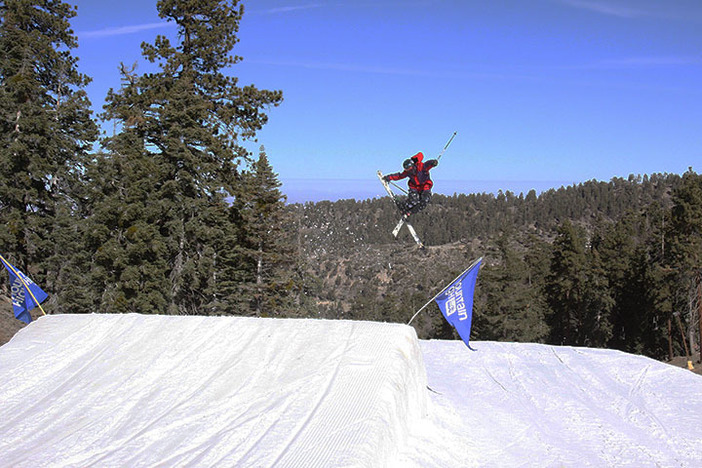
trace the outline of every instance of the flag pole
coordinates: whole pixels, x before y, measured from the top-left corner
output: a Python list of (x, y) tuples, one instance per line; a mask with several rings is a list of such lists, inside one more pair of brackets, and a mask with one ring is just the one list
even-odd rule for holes
[(457, 280), (467, 272), (476, 266), (482, 259), (482, 256), (476, 260), (465, 270), (460, 274), (438, 293), (423, 306), (415, 313), (407, 324), (410, 325), (420, 312), (423, 310), (440, 295), (447, 289)]
[[(43, 315), (46, 315), (45, 311), (44, 311), (39, 302), (34, 295), (29, 287), (25, 282), (21, 275), (15, 269), (1, 254), (0, 258), (6, 266), (8, 266), (22, 283), (26, 290), (30, 295), (39, 308)], [(29, 313), (30, 308), (26, 313)]]

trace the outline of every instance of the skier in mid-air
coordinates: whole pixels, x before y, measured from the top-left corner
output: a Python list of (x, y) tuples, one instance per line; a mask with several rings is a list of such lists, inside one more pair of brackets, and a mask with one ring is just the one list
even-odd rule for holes
[(423, 162), (424, 154), (419, 152), (403, 162), (404, 171), (386, 175), (382, 178), (385, 182), (400, 180), (408, 177), (408, 194), (407, 199), (403, 202), (398, 203), (398, 207), (402, 213), (403, 220), (425, 208), (429, 204), (431, 197), (431, 191), (433, 184), (429, 171), (438, 165), (438, 159), (433, 159)]

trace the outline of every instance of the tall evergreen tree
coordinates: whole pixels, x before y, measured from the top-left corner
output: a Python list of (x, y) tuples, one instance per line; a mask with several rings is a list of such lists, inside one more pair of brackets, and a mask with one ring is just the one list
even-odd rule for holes
[(596, 244), (602, 255), (603, 264), (614, 301), (612, 312), (612, 338), (609, 342), (609, 346), (621, 350), (662, 358), (666, 354), (667, 324), (668, 312), (657, 299), (661, 289), (655, 279), (656, 259), (659, 248), (657, 222), (652, 223), (648, 220), (660, 217), (659, 209), (652, 204), (644, 213), (629, 213), (604, 230), (601, 239)]
[(553, 244), (553, 254), (550, 271), (546, 285), (546, 295), (551, 311), (550, 316), (551, 342), (558, 344), (575, 344), (578, 328), (580, 324), (578, 308), (581, 286), (584, 282), (584, 273), (586, 261), (583, 241), (574, 227), (570, 222), (565, 221), (558, 230), (558, 235)]
[[(702, 182), (702, 176), (696, 174), (691, 169), (683, 175), (681, 185), (674, 191), (670, 227), (670, 253), (671, 271), (670, 276), (677, 286), (677, 294), (673, 297), (674, 311), (687, 318), (687, 327), (691, 329), (696, 322), (700, 325), (690, 335), (698, 335), (698, 344), (702, 338)], [(702, 345), (699, 358), (702, 362)]]
[(546, 296), (550, 308), (551, 342), (555, 344), (583, 345), (588, 346), (604, 346), (611, 335), (610, 311), (613, 305), (599, 255), (596, 251), (587, 252), (585, 235), (566, 220), (558, 230), (558, 235), (554, 242), (550, 273), (546, 285)]
[(545, 306), (540, 299), (541, 293), (539, 287), (530, 281), (529, 268), (527, 264), (509, 244), (509, 236), (504, 234), (496, 241), (499, 252), (499, 262), (494, 266), (487, 266), (481, 274), (484, 278), (482, 288), (487, 297), (484, 317), (479, 315), (476, 331), (480, 331), (480, 339), (506, 340), (528, 342), (541, 342), (547, 337), (548, 329), (545, 319)]
[(606, 347), (612, 336), (612, 326), (611, 315), (614, 302), (601, 255), (598, 249), (590, 246), (588, 258), (586, 282), (583, 297), (582, 313), (583, 327), (578, 343), (590, 347)]
[(602, 255), (609, 284), (610, 284), (615, 302), (612, 313), (613, 336), (610, 345), (617, 349), (628, 351), (635, 351), (640, 335), (641, 315), (642, 311), (640, 302), (644, 297), (641, 291), (636, 290), (640, 280), (634, 276), (634, 264), (636, 256), (638, 232), (636, 226), (637, 215), (632, 213), (624, 217), (618, 222), (609, 227), (601, 227), (602, 231), (594, 242)]
[[(77, 242), (76, 215), (79, 209), (79, 193), (88, 151), (97, 136), (97, 127), (91, 118), (90, 103), (83, 89), (90, 79), (77, 71), (77, 60), (70, 51), (78, 45), (68, 20), (76, 15), (74, 7), (59, 0), (6, 0), (0, 4), (0, 142), (0, 223), (8, 228), (0, 231), (0, 242), (19, 268), (26, 270), (31, 264), (34, 276), (50, 293), (58, 290), (75, 275), (69, 271), (73, 254), (78, 254)], [(62, 310), (61, 295), (51, 294), (49, 303), (56, 310)]]
[(233, 305), (237, 305), (238, 313), (260, 316), (291, 315), (299, 306), (301, 285), (300, 264), (296, 246), (297, 228), (291, 213), (285, 207), (285, 197), (280, 190), (281, 185), (269, 162), (265, 149), (261, 147), (259, 157), (252, 165), (251, 170), (242, 173), (241, 182), (235, 189), (235, 198), (231, 210), (236, 226), (237, 241), (233, 249), (239, 262), (233, 263), (238, 269), (225, 276), (238, 276), (240, 281), (233, 285), (226, 301)]
[[(253, 86), (240, 87), (236, 78), (226, 75), (224, 71), (242, 59), (232, 55), (243, 10), (236, 0), (161, 0), (156, 4), (160, 17), (176, 23), (180, 42), (174, 45), (165, 37), (159, 35), (153, 44), (142, 44), (144, 58), (159, 65), (160, 72), (139, 75), (123, 67), (124, 87), (108, 93), (105, 118), (118, 120), (121, 131), (104, 143), (109, 157), (102, 159), (98, 172), (120, 172), (122, 177), (115, 185), (113, 192), (95, 211), (109, 217), (101, 221), (112, 227), (97, 242), (107, 281), (114, 285), (114, 299), (125, 300), (126, 311), (141, 307), (145, 290), (156, 294), (145, 306), (175, 314), (193, 314), (210, 312), (217, 299), (216, 291), (221, 257), (216, 247), (227, 232), (226, 197), (235, 192), (238, 162), (247, 155), (239, 140), (251, 138), (268, 121), (264, 109), (282, 101), (282, 92), (261, 90)], [(129, 203), (122, 212), (117, 208), (123, 200)]]

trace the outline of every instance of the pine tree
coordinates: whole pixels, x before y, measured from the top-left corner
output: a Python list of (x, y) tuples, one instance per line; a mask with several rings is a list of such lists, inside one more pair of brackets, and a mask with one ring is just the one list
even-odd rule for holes
[(486, 297), (485, 316), (478, 315), (476, 330), (480, 339), (503, 340), (527, 342), (541, 342), (546, 338), (548, 329), (545, 319), (545, 308), (540, 299), (541, 295), (540, 288), (530, 281), (529, 268), (527, 264), (510, 245), (510, 237), (504, 233), (497, 241), (499, 253), (499, 261), (497, 265), (484, 267), (481, 273), (484, 279), (482, 288)]
[[(226, 198), (235, 192), (238, 162), (248, 155), (239, 140), (252, 138), (268, 119), (263, 109), (282, 101), (282, 92), (261, 90), (253, 86), (240, 87), (236, 78), (226, 75), (224, 70), (242, 60), (230, 54), (238, 39), (236, 35), (243, 12), (237, 1), (197, 0), (160, 0), (157, 5), (160, 17), (176, 23), (180, 42), (174, 45), (165, 37), (159, 35), (153, 44), (142, 44), (144, 58), (159, 65), (160, 72), (140, 75), (122, 66), (124, 87), (108, 93), (105, 118), (118, 120), (121, 131), (104, 143), (109, 155), (102, 159), (98, 172), (113, 172), (122, 174), (110, 195), (94, 210), (108, 218), (103, 220), (110, 228), (97, 242), (105, 280), (114, 293), (110, 300), (124, 300), (129, 311), (138, 308), (147, 291), (154, 293), (147, 307), (175, 314), (198, 314), (215, 312), (221, 241), (229, 230)], [(123, 202), (125, 211), (117, 210)]]
[(236, 187), (235, 198), (231, 210), (237, 226), (236, 259), (233, 264), (239, 271), (234, 271), (227, 276), (238, 274), (240, 279), (233, 287), (226, 300), (237, 307), (239, 313), (260, 316), (291, 315), (299, 307), (302, 277), (300, 273), (300, 264), (296, 245), (297, 227), (291, 214), (285, 207), (285, 197), (280, 190), (281, 185), (269, 162), (265, 149), (261, 147), (259, 157), (253, 164), (250, 171), (242, 172), (241, 183)]
[(127, 139), (115, 138), (111, 143), (111, 149), (116, 153), (101, 153), (96, 156), (96, 163), (88, 167), (87, 176), (89, 183), (87, 228), (84, 236), (85, 250), (91, 253), (90, 264), (86, 267), (85, 284), (92, 292), (95, 310), (104, 313), (163, 313), (167, 311), (169, 294), (167, 251), (167, 240), (162, 234), (161, 224), (164, 207), (154, 188), (159, 181), (156, 160), (149, 157), (145, 149), (137, 153)]
[[(670, 281), (674, 281), (677, 286), (677, 293), (672, 299), (674, 311), (687, 319), (688, 332), (692, 332), (693, 324), (698, 323), (699, 327), (690, 334), (693, 338), (697, 333), (698, 344), (702, 339), (702, 176), (696, 174), (691, 169), (683, 175), (682, 182), (673, 195), (673, 205), (669, 230), (671, 271), (669, 275)], [(700, 346), (700, 353), (699, 360), (702, 361), (702, 346)]]
[(702, 176), (696, 174), (691, 170), (683, 175), (682, 182), (673, 195), (673, 205), (670, 229), (672, 241), (671, 248), (674, 259), (678, 264), (689, 272), (695, 272), (702, 269)]
[(612, 336), (611, 314), (614, 303), (600, 252), (592, 246), (589, 250), (585, 288), (583, 296), (584, 301), (583, 307), (583, 325), (578, 344), (591, 347), (606, 347)]
[(566, 220), (558, 230), (558, 235), (554, 242), (551, 266), (546, 285), (546, 295), (550, 310), (551, 343), (562, 344), (592, 346), (604, 346), (611, 335), (610, 313), (613, 304), (598, 251), (587, 251), (584, 233), (575, 228), (570, 222)]
[(656, 284), (655, 271), (660, 248), (658, 238), (657, 221), (651, 226), (650, 219), (660, 217), (659, 208), (651, 205), (642, 213), (634, 212), (627, 214), (615, 223), (603, 229), (601, 239), (597, 242), (597, 248), (601, 252), (603, 264), (614, 301), (611, 317), (612, 327), (612, 338), (609, 342), (609, 347), (660, 358), (665, 356), (667, 334), (666, 325), (669, 314), (656, 297), (662, 289), (660, 284)]
[(583, 276), (585, 261), (585, 255), (583, 242), (575, 229), (570, 222), (565, 221), (558, 230), (558, 235), (553, 244), (553, 255), (546, 285), (546, 295), (551, 311), (550, 316), (551, 342), (557, 344), (575, 344), (579, 320), (577, 308), (579, 300), (580, 286), (584, 281)]
[[(72, 255), (79, 253), (77, 219), (80, 209), (79, 193), (88, 152), (97, 136), (97, 128), (90, 115), (90, 103), (83, 89), (90, 79), (77, 71), (77, 60), (70, 51), (78, 45), (68, 20), (76, 15), (74, 8), (58, 0), (6, 0), (0, 4), (0, 136), (0, 223), (8, 228), (0, 231), (0, 243), (19, 268), (27, 271), (31, 264), (33, 276), (49, 292), (60, 290), (76, 273), (71, 271)], [(72, 296), (50, 295), (49, 305), (55, 310), (66, 310)]]
[(638, 233), (636, 227), (636, 215), (630, 214), (610, 227), (601, 226), (602, 232), (595, 242), (602, 255), (608, 281), (612, 289), (615, 302), (612, 313), (613, 336), (610, 345), (615, 348), (630, 352), (635, 350), (640, 336), (641, 312), (639, 300), (643, 298), (642, 292), (636, 290), (637, 279), (634, 275), (634, 264)]
[[(644, 213), (644, 222), (646, 238), (640, 257), (636, 263), (637, 269), (643, 272), (640, 276), (643, 280), (647, 298), (650, 304), (647, 309), (648, 313), (644, 315), (641, 326), (642, 334), (642, 348), (644, 353), (652, 357), (673, 359), (674, 355), (673, 326), (673, 306), (670, 293), (672, 288), (671, 271), (669, 264), (669, 232), (671, 209), (659, 199), (647, 207)], [(667, 185), (657, 180), (658, 190)], [(651, 178), (652, 182), (657, 179)]]

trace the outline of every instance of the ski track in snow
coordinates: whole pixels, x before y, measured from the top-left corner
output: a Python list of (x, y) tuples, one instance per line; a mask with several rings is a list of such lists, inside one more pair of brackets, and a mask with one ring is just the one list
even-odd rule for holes
[(382, 467), (540, 467), (561, 466), (702, 467), (702, 380), (698, 375), (645, 358), (615, 351), (530, 344), (474, 342), (475, 353), (458, 341), (420, 341), (411, 327), (396, 324), (319, 320), (282, 320), (233, 317), (172, 317), (133, 315), (60, 315), (43, 317), (23, 329), (0, 350), (0, 467), (109, 466)]

